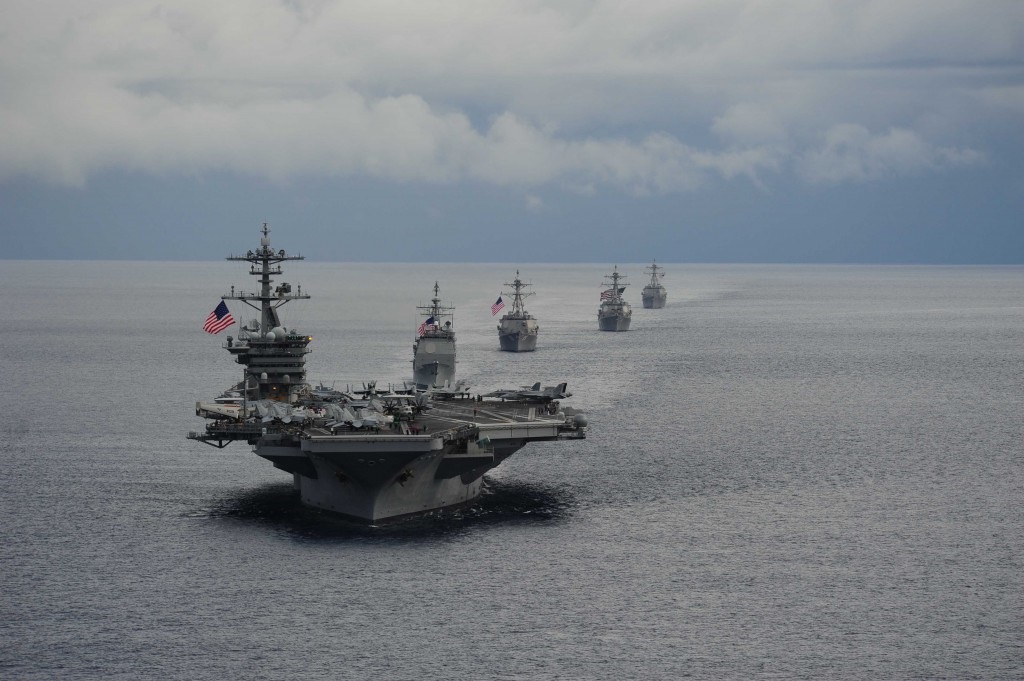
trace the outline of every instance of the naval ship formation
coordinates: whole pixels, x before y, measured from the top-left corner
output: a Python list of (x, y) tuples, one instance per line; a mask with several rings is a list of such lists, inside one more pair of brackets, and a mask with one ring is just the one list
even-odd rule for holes
[[(560, 404), (569, 395), (565, 384), (496, 390), (485, 395), (470, 396), (468, 390), (431, 387), (424, 390), (378, 391), (372, 382), (355, 394), (306, 383), (305, 357), (313, 337), (283, 324), (278, 309), (289, 302), (311, 297), (283, 282), (272, 288), (283, 262), (304, 259), (270, 247), (269, 231), (264, 224), (260, 247), (240, 256), (228, 256), (229, 261), (247, 262), (260, 287), (257, 292), (234, 291), (222, 299), (240, 301), (258, 311), (260, 316), (240, 328), (237, 340), (228, 335), (224, 347), (243, 368), (243, 380), (215, 400), (196, 403), (196, 414), (208, 420), (204, 430), (187, 434), (190, 439), (222, 448), (238, 440), (250, 444), (256, 454), (291, 475), (304, 504), (372, 523), (419, 514), (468, 502), (480, 494), (484, 474), (530, 442), (581, 439), (586, 438), (586, 416)], [(454, 334), (435, 287), (435, 295), (415, 344), (416, 382), (431, 386), (454, 377)]]

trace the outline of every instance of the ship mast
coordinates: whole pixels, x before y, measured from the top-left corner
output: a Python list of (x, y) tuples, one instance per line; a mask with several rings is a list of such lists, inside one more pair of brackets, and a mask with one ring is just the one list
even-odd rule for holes
[(651, 271), (651, 280), (647, 287), (657, 288), (661, 286), (658, 278), (660, 273), (663, 277), (664, 269), (656, 265), (656, 260), (652, 260), (652, 265), (646, 268)]
[(520, 273), (517, 269), (516, 277), (512, 283), (505, 283), (505, 286), (513, 287), (513, 302), (511, 311), (507, 316), (510, 318), (526, 318), (529, 316), (524, 307), (522, 298), (535, 294), (531, 292), (522, 293), (522, 289), (532, 285), (531, 284), (523, 283), (520, 278)]
[[(453, 333), (451, 326), (454, 318), (453, 312), (455, 308), (450, 306), (443, 306), (439, 297), (439, 285), (436, 280), (434, 286), (434, 296), (431, 300), (431, 305), (427, 306), (416, 306), (421, 310), (424, 317), (429, 318), (433, 317), (433, 329), (426, 329), (423, 335), (428, 335), (432, 331), (436, 332)], [(449, 317), (449, 323), (447, 329), (443, 326), (441, 321), (442, 317)]]
[[(616, 264), (611, 275), (606, 276), (606, 280), (610, 278), (612, 282), (610, 297), (605, 301), (609, 303), (623, 303), (619, 285), (620, 278), (625, 283), (625, 276), (618, 273)], [(607, 286), (607, 280), (602, 284)]]
[(243, 261), (251, 263), (250, 274), (259, 277), (260, 287), (259, 294), (240, 291), (236, 293), (233, 286), (230, 295), (221, 296), (225, 300), (238, 300), (260, 311), (260, 332), (264, 334), (281, 325), (276, 309), (291, 300), (311, 298), (308, 294), (302, 294), (300, 285), (296, 293), (292, 293), (290, 284), (283, 282), (271, 293), (272, 275), (282, 275), (280, 263), (287, 260), (304, 260), (304, 255), (287, 255), (283, 249), (275, 252), (270, 246), (268, 223), (263, 223), (261, 245), (256, 251), (249, 250), (244, 256), (231, 255), (225, 259), (229, 261)]

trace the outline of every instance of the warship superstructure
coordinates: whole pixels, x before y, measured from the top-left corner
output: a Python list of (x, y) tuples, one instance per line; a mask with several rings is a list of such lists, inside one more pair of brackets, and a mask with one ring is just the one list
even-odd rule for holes
[(560, 404), (569, 394), (564, 383), (543, 389), (538, 382), (529, 388), (500, 390), (473, 397), (468, 392), (439, 389), (422, 392), (379, 390), (369, 381), (361, 392), (344, 392), (322, 385), (314, 387), (306, 383), (305, 357), (313, 337), (283, 325), (277, 309), (288, 302), (310, 296), (284, 282), (272, 287), (284, 261), (304, 259), (270, 247), (268, 227), (264, 224), (260, 248), (227, 260), (248, 262), (260, 285), (257, 293), (234, 290), (222, 299), (240, 301), (259, 311), (259, 317), (242, 326), (237, 339), (228, 336), (224, 347), (243, 368), (243, 380), (209, 402), (196, 402), (196, 414), (208, 420), (205, 430), (189, 433), (188, 438), (220, 448), (241, 440), (252, 446), (254, 453), (291, 474), (302, 503), (372, 524), (465, 503), (480, 495), (484, 474), (529, 442), (584, 439), (587, 422), (585, 416)]
[(413, 345), (413, 381), (419, 388), (442, 387), (454, 382), (456, 369), (456, 344), (453, 323), (455, 307), (442, 305), (439, 296), (439, 286), (436, 280), (433, 288), (434, 295), (429, 306), (418, 306), (424, 319), (417, 332), (417, 337)]
[(630, 325), (632, 312), (630, 305), (623, 299), (622, 294), (626, 287), (625, 276), (619, 274), (616, 265), (612, 274), (607, 276), (603, 285), (611, 287), (603, 290), (600, 297), (601, 301), (598, 314), (599, 329), (603, 331), (627, 331)]
[(522, 292), (525, 288), (532, 285), (521, 281), (518, 269), (515, 278), (511, 283), (504, 284), (513, 288), (511, 310), (502, 316), (497, 327), (501, 351), (518, 352), (529, 352), (535, 350), (539, 331), (539, 327), (535, 318), (527, 312), (523, 304), (523, 298), (532, 295), (533, 292)]
[(663, 268), (656, 266), (656, 260), (647, 268), (651, 273), (651, 278), (648, 284), (642, 289), (642, 303), (644, 308), (653, 309), (659, 309), (664, 307), (667, 299), (667, 293), (659, 278), (664, 274)]

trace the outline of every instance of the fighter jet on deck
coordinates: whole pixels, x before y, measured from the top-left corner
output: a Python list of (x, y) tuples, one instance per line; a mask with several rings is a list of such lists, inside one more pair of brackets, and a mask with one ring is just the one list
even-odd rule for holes
[(569, 397), (573, 394), (567, 391), (567, 383), (561, 383), (556, 386), (541, 387), (541, 383), (537, 382), (531, 386), (524, 386), (519, 389), (500, 389), (489, 393), (484, 397), (496, 397), (502, 400), (541, 403), (547, 403)]

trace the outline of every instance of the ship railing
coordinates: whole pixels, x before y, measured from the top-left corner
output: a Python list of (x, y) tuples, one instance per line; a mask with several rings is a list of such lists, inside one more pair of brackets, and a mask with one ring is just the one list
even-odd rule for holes
[(476, 437), (479, 433), (478, 427), (474, 425), (462, 425), (443, 432), (442, 436), (445, 441), (456, 441), (472, 439)]
[[(466, 419), (476, 415), (477, 408), (490, 415), (504, 420), (510, 423), (520, 423), (540, 420), (549, 421), (557, 416), (563, 411), (560, 407), (555, 413), (548, 410), (547, 403), (539, 402), (520, 402), (520, 404), (530, 405), (508, 411), (492, 412), (487, 411), (487, 401), (481, 407), (474, 401), (473, 405), (462, 407), (460, 404), (459, 411)], [(508, 399), (501, 402), (505, 405), (514, 404), (516, 400)]]
[(211, 423), (207, 425), (207, 433), (224, 433), (243, 434), (248, 435), (253, 434), (258, 435), (267, 430), (267, 424), (259, 423), (237, 423), (222, 421)]

